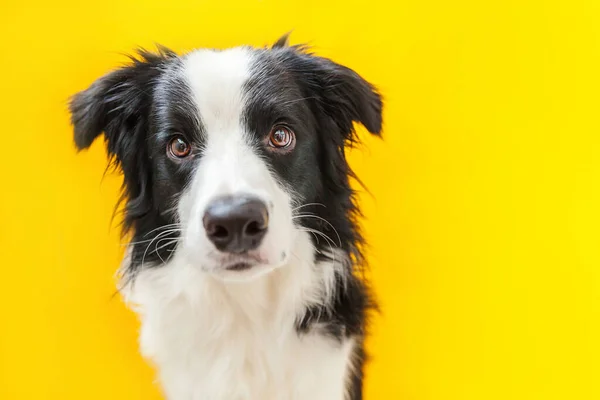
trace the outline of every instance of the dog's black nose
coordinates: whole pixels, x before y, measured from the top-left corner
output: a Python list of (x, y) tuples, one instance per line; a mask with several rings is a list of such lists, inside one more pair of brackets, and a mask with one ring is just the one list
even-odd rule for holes
[(203, 218), (203, 223), (208, 237), (215, 246), (221, 251), (233, 253), (242, 253), (258, 247), (266, 233), (268, 225), (268, 211), (265, 203), (255, 197), (243, 196), (229, 196), (216, 199), (208, 205)]

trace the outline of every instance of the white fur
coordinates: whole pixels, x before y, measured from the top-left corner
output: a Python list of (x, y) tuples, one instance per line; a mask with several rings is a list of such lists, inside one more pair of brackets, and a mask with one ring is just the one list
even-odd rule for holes
[[(354, 340), (340, 342), (325, 335), (316, 328), (302, 335), (296, 331), (295, 324), (309, 304), (330, 304), (335, 270), (346, 267), (340, 253), (336, 262), (314, 263), (315, 250), (306, 232), (297, 229), (292, 222), (292, 199), (289, 192), (273, 176), (264, 162), (253, 151), (242, 120), (245, 101), (243, 87), (251, 72), (252, 52), (239, 48), (220, 52), (203, 50), (186, 55), (182, 70), (192, 91), (206, 136), (203, 154), (192, 181), (179, 201), (178, 211), (182, 229), (182, 241), (172, 258), (164, 266), (143, 269), (124, 291), (125, 298), (139, 314), (142, 324), (140, 341), (143, 354), (156, 363), (162, 385), (169, 400), (344, 400)], [(247, 272), (223, 271), (225, 255), (219, 253), (207, 238), (202, 225), (202, 216), (208, 203), (218, 195), (252, 194), (270, 205), (268, 232), (256, 254), (261, 263)]]
[[(226, 279), (245, 279), (264, 273), (284, 264), (290, 257), (290, 247), (295, 235), (292, 218), (290, 197), (276, 181), (265, 164), (252, 150), (250, 139), (243, 125), (243, 112), (246, 101), (243, 86), (249, 77), (253, 54), (245, 48), (235, 48), (221, 52), (201, 50), (189, 54), (184, 60), (183, 71), (196, 101), (206, 138), (201, 160), (189, 189), (181, 198), (178, 212), (185, 231), (182, 248), (194, 262), (201, 264), (203, 269)], [(261, 261), (260, 265), (248, 271), (227, 272), (223, 267), (226, 256), (218, 253), (205, 234), (202, 224), (202, 217), (206, 207), (211, 200), (224, 195), (253, 195), (272, 205), (269, 209), (269, 224), (267, 233), (255, 255)]]
[[(259, 400), (343, 400), (344, 396), (346, 375), (348, 371), (353, 340), (342, 344), (315, 331), (299, 336), (294, 326), (305, 305), (326, 300), (325, 281), (333, 279), (334, 265), (311, 265), (303, 260), (298, 260), (249, 282), (227, 282), (214, 277), (183, 261), (176, 255), (172, 261), (163, 267), (142, 271), (126, 296), (135, 307), (142, 321), (140, 342), (142, 353), (156, 363), (165, 392), (169, 400), (233, 400), (238, 399)], [(305, 256), (313, 251), (306, 237), (297, 250)]]

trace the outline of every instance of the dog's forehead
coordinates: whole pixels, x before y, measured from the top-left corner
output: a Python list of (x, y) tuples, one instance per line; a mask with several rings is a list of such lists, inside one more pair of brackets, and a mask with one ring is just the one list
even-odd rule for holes
[(184, 56), (179, 64), (177, 69), (179, 77), (184, 81), (189, 93), (187, 97), (191, 98), (198, 113), (205, 131), (237, 128), (242, 119), (258, 109), (266, 111), (291, 105), (302, 96), (296, 81), (292, 76), (292, 71), (287, 70), (285, 62), (279, 57), (283, 52), (279, 50), (259, 49), (248, 47), (239, 47), (225, 50), (196, 50)]
[(200, 115), (200, 119), (206, 131), (217, 130), (226, 130), (238, 128), (244, 111), (245, 93), (245, 85), (252, 73), (252, 65), (255, 57), (252, 49), (240, 47), (220, 51), (214, 50), (196, 50), (183, 57), (181, 71), (189, 89), (193, 100)]

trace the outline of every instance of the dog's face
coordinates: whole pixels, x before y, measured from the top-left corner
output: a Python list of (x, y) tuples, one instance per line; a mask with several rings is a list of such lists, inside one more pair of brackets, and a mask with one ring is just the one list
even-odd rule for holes
[(130, 65), (107, 75), (73, 98), (71, 105), (76, 143), (80, 149), (87, 147), (104, 131), (109, 153), (124, 172), (125, 227), (133, 232), (129, 270), (133, 273), (143, 267), (159, 266), (175, 255), (184, 258), (186, 262), (223, 279), (250, 279), (286, 264), (292, 256), (299, 235), (311, 232), (316, 257), (329, 255), (331, 247), (339, 247), (348, 254), (355, 252), (360, 239), (353, 218), (356, 211), (348, 179), (352, 174), (345, 159), (344, 146), (354, 139), (353, 122), (361, 122), (371, 133), (379, 133), (381, 126), (381, 99), (372, 86), (352, 71), (329, 60), (311, 55), (296, 47), (288, 47), (283, 39), (270, 49), (238, 48), (221, 51), (199, 50), (180, 57), (165, 49), (156, 55), (144, 53)]

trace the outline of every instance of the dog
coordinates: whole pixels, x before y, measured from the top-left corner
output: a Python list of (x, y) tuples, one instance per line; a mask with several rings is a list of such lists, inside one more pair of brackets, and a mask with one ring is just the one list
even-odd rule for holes
[(129, 239), (121, 270), (121, 294), (141, 318), (140, 352), (156, 366), (159, 382), (168, 400), (362, 400), (365, 328), (375, 304), (362, 275), (364, 241), (357, 222), (360, 212), (350, 181), (356, 178), (347, 161), (345, 149), (359, 140), (353, 124), (360, 123), (372, 134), (380, 136), (382, 127), (382, 98), (377, 89), (352, 70), (313, 53), (303, 45), (289, 45), (287, 34), (270, 47), (236, 47), (223, 50), (201, 49), (181, 55), (161, 46), (154, 52), (139, 50), (127, 65), (105, 75), (72, 97), (69, 104), (76, 148), (87, 149), (102, 132), (111, 161), (123, 172), (123, 231)]

